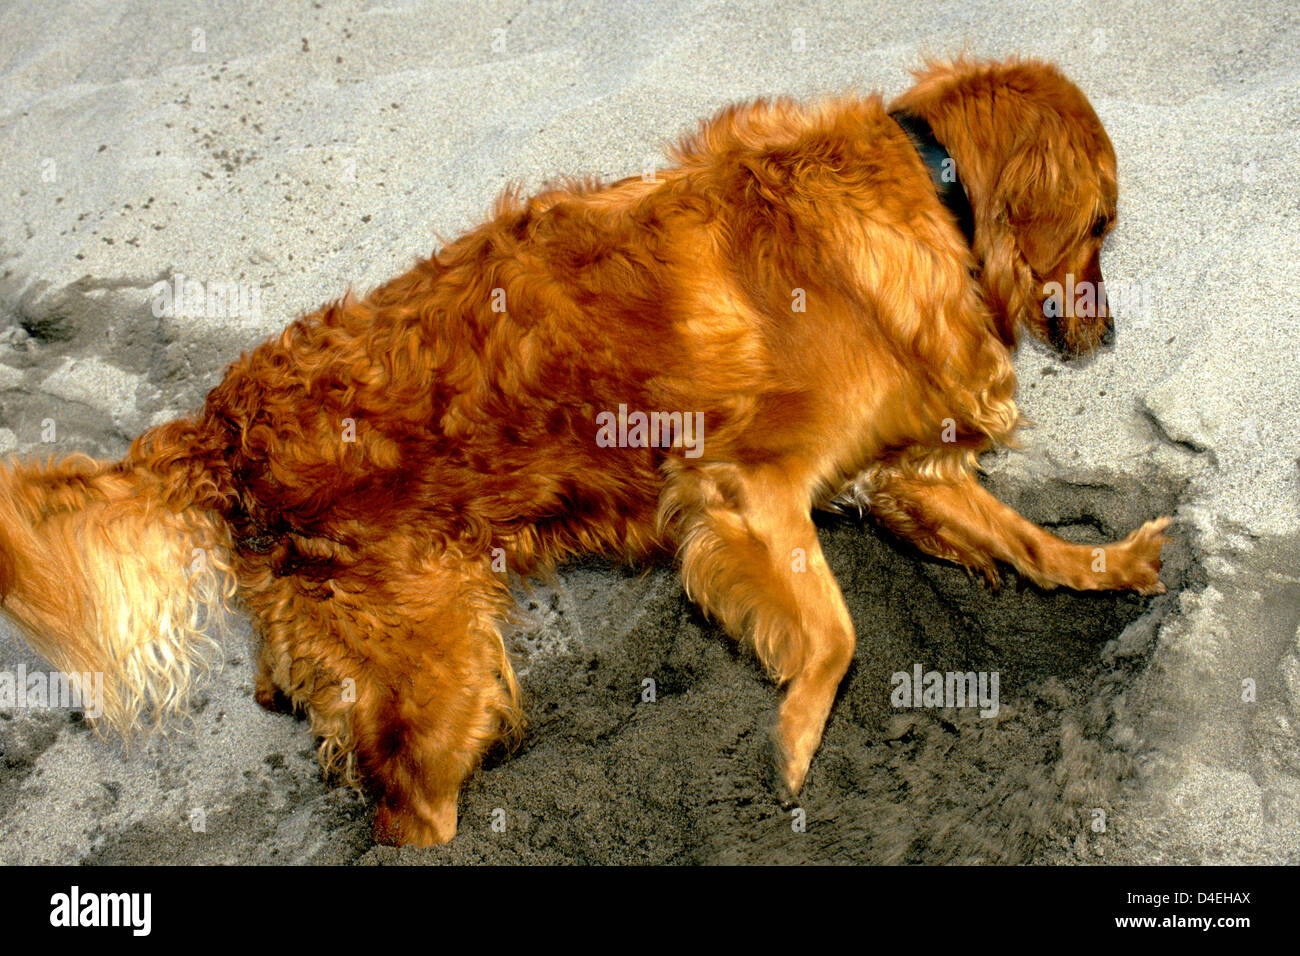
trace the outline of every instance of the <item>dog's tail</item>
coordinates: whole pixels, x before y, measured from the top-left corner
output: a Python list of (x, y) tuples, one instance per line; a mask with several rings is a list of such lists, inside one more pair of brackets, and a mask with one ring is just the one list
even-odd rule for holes
[[(220, 496), (211, 472), (194, 451), (196, 430), (190, 422), (174, 422), (141, 436), (123, 462), (103, 463), (78, 455), (42, 466), (16, 463), (0, 467), (0, 610), (15, 623), (34, 649), (77, 683), (89, 714), (99, 710), (108, 724), (126, 736), (139, 727), (153, 728), (167, 716), (182, 712), (190, 686), (207, 667), (235, 585), (230, 566), (230, 531), (212, 505)], [(89, 676), (103, 695), (92, 712), (81, 676)]]

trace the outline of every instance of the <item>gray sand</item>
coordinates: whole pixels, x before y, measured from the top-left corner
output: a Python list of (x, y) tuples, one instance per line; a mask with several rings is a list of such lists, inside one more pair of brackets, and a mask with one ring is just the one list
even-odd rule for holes
[[(89, 10), (19, 0), (0, 13), (0, 186), (9, 203), (0, 230), (0, 455), (120, 454), (139, 430), (198, 406), (228, 360), (320, 302), (382, 282), (483, 216), (500, 188), (568, 173), (635, 174), (716, 106), (753, 95), (903, 88), (923, 53), (1029, 54), (1055, 60), (1091, 97), (1120, 155), (1121, 221), (1103, 256), (1108, 284), (1120, 288), (1117, 347), (1075, 368), (1028, 344), (1018, 357), (1026, 450), (988, 458), (989, 486), (1028, 516), (1079, 542), (1116, 538), (1155, 514), (1177, 515), (1160, 598), (1052, 593), (1007, 585), (995, 593), (858, 519), (826, 518), (822, 542), (852, 609), (860, 646), (802, 800), (804, 832), (772, 797), (766, 734), (778, 698), (753, 661), (692, 609), (666, 566), (640, 575), (596, 563), (570, 567), (526, 595), (514, 637), (531, 724), (517, 753), (494, 755), (464, 791), (458, 839), (439, 850), (374, 848), (368, 804), (320, 779), (306, 723), (255, 707), (247, 641), (228, 642), (225, 666), (193, 701), (191, 723), (128, 751), (67, 712), (0, 711), (0, 862), (1300, 862), (1300, 384), (1300, 214), (1300, 16), (1293, 3), (1096, 3), (1082, 19), (1071, 4), (747, 3), (287, 3), (271, 18), (226, 5), (206, 14), (174, 0), (117, 3)], [(889, 675), (917, 663), (940, 670), (998, 670), (1002, 712), (986, 721), (967, 709), (899, 711), (889, 705)], [(234, 317), (154, 318), (148, 287), (175, 275), (258, 288), (261, 304)], [(9, 632), (0, 632), (0, 668), (42, 666)]]

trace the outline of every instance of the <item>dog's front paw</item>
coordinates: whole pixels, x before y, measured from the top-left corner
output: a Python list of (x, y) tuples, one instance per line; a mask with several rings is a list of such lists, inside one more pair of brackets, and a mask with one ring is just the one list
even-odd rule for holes
[(1167, 539), (1163, 532), (1170, 526), (1172, 519), (1166, 516), (1145, 523), (1112, 549), (1115, 553), (1114, 564), (1111, 570), (1115, 576), (1114, 588), (1132, 590), (1144, 595), (1153, 595), (1165, 593), (1166, 587), (1159, 577), (1162, 549)]

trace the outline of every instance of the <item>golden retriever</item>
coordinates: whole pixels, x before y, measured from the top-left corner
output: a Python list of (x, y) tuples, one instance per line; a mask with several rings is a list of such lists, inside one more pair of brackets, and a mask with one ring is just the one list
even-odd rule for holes
[(570, 181), (527, 199), (508, 191), (490, 220), (364, 298), (347, 297), (301, 319), (230, 366), (197, 415), (149, 430), (115, 464), (78, 458), (0, 470), (0, 599), (34, 645), (64, 671), (105, 673), (107, 719), (121, 729), (180, 709), (209, 637), (208, 613), (235, 598), (261, 633), (258, 701), (306, 709), (326, 763), (375, 792), (377, 840), (432, 845), (454, 837), (459, 790), (489, 745), (520, 730), (519, 694), (501, 634), (511, 581), (588, 551), (637, 560), (676, 553), (687, 593), (734, 637), (748, 641), (784, 694), (773, 733), (786, 797), (798, 794), (857, 644), (845, 603), (823, 557), (810, 513), (846, 493), (923, 550), (995, 578), (999, 561), (1041, 586), (1158, 592), (1164, 518), (1103, 549), (1061, 541), (995, 499), (976, 480), (978, 454), (1010, 439), (1017, 424), (1012, 352), (1023, 329), (1074, 357), (1110, 338), (1098, 253), (1116, 218), (1116, 156), (1086, 97), (1055, 68), (1037, 61), (930, 63), (912, 88), (887, 106), (879, 96), (754, 101), (724, 109), (676, 147), (671, 168), (609, 184)]

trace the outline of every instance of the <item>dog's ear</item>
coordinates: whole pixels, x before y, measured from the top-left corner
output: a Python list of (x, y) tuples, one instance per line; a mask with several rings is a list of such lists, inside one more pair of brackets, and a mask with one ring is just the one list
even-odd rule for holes
[(1062, 260), (1075, 239), (1076, 197), (1070, 175), (1060, 168), (1047, 143), (1036, 137), (1037, 141), (1024, 142), (1002, 169), (995, 194), (998, 218), (1005, 217), (1005, 222), (1022, 256), (1037, 276), (1049, 276)]

